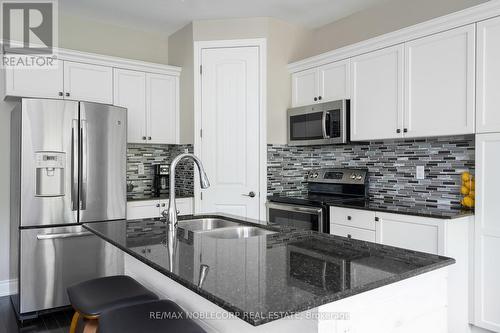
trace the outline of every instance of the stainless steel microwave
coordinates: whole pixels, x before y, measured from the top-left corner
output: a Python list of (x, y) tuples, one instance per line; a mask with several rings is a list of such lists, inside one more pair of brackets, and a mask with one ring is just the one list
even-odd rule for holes
[(287, 111), (287, 122), (288, 144), (297, 146), (306, 145), (346, 144), (350, 139), (350, 127), (349, 100), (340, 100), (338, 101), (329, 102), (307, 106), (292, 108)]

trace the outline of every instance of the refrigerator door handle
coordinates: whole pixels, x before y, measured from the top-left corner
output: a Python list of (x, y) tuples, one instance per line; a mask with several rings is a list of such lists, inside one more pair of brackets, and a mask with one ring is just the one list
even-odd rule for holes
[(87, 171), (88, 165), (88, 153), (87, 120), (81, 120), (81, 168), (80, 166), (81, 174), (81, 210), (85, 210), (87, 202), (87, 187), (88, 181), (87, 183), (88, 169)]
[(72, 148), (71, 155), (72, 153), (71, 174), (71, 194), (72, 210), (77, 211), (79, 207), (78, 204), (79, 203), (78, 196), (78, 177), (79, 179), (78, 170), (78, 158), (79, 154), (78, 143), (78, 129), (79, 125), (77, 119), (72, 119)]
[(60, 239), (69, 238), (82, 237), (91, 236), (94, 234), (88, 231), (82, 231), (84, 232), (68, 233), (60, 233), (44, 234), (40, 234), (35, 237), (39, 240), (47, 240)]

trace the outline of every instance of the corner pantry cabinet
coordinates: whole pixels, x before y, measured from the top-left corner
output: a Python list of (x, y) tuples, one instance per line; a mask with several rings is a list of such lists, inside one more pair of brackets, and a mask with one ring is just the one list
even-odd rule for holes
[(18, 69), (10, 67), (4, 69), (5, 91), (5, 98), (45, 98), (79, 100), (121, 106), (128, 109), (128, 143), (178, 144), (179, 130), (179, 75), (182, 68), (138, 61), (61, 49), (58, 53), (57, 66), (51, 69)]
[(474, 325), (500, 333), (500, 267), (499, 263), (500, 247), (500, 207), (499, 202), (500, 172), (500, 133), (476, 134), (476, 200), (475, 249), (474, 258), (475, 262), (474, 277)]
[(292, 74), (292, 106), (295, 107), (338, 100), (347, 99), (350, 97), (349, 87), (350, 75), (350, 59), (338, 61), (315, 68)]
[(477, 133), (500, 132), (500, 42), (500, 16), (477, 24), (477, 96), (476, 127)]

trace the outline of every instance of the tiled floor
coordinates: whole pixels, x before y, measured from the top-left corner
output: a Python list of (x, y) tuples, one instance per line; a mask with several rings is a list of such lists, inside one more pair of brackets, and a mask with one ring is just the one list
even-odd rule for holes
[(68, 310), (66, 311), (44, 315), (36, 320), (26, 323), (21, 327), (18, 323), (11, 305), (9, 297), (0, 297), (0, 333), (16, 333), (20, 332), (25, 333), (65, 333), (69, 332), (69, 328), (72, 312)]

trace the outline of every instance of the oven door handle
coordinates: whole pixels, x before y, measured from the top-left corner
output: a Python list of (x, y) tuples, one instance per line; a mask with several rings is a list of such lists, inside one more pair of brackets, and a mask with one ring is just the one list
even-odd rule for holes
[(327, 115), (329, 111), (324, 110), (322, 114), (322, 129), (323, 139), (329, 139), (330, 137), (331, 136), (327, 135), (326, 126), (327, 125), (326, 123)]
[(276, 209), (294, 212), (300, 212), (319, 215), (320, 214), (322, 214), (323, 210), (322, 208), (312, 207), (305, 207), (292, 205), (280, 204), (267, 203), (266, 206), (267, 204), (268, 209)]

